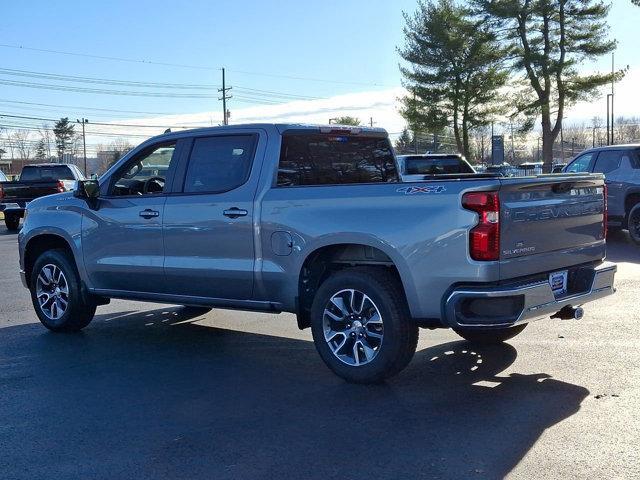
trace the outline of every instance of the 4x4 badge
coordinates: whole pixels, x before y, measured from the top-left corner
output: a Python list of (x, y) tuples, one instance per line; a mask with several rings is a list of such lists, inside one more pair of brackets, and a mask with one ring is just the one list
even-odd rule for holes
[(446, 189), (445, 186), (439, 185), (436, 186), (432, 185), (427, 185), (425, 186), (408, 186), (397, 189), (397, 192), (402, 193), (406, 195), (420, 194), (441, 193), (447, 190)]

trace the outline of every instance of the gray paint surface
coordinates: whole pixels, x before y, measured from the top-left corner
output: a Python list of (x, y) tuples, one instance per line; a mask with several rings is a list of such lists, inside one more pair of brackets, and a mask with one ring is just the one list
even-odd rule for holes
[[(162, 301), (295, 311), (301, 267), (307, 257), (321, 247), (340, 244), (358, 244), (374, 247), (385, 253), (398, 269), (413, 318), (441, 318), (444, 298), (453, 285), (496, 282), (604, 259), (605, 243), (602, 235), (603, 177), (599, 175), (551, 175), (528, 178), (473, 178), (436, 180), (424, 183), (392, 183), (274, 188), (282, 132), (289, 129), (318, 133), (318, 127), (264, 124), (203, 129), (162, 135), (141, 144), (100, 177), (101, 189), (106, 190), (115, 173), (130, 159), (153, 144), (177, 139), (180, 162), (168, 182), (171, 191), (161, 195), (100, 198), (96, 210), (70, 193), (39, 199), (29, 205), (29, 214), (19, 237), (22, 261), (29, 240), (45, 233), (57, 234), (70, 243), (84, 283), (93, 291), (101, 294)], [(249, 178), (240, 188), (221, 194), (187, 195), (180, 190), (189, 143), (194, 137), (251, 132), (260, 138)], [(469, 230), (478, 222), (478, 215), (462, 207), (462, 195), (469, 191), (499, 191), (502, 203), (502, 260), (478, 263), (469, 257)], [(225, 218), (222, 211), (235, 207), (246, 209), (249, 215), (236, 219)], [(137, 214), (148, 208), (159, 212), (159, 216), (145, 220)], [(384, 129), (364, 129), (362, 135), (386, 136)], [(527, 221), (515, 221), (522, 211)]]

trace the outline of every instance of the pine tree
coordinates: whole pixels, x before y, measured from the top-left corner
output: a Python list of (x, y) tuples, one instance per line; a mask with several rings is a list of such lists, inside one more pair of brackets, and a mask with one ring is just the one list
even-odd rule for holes
[(36, 147), (35, 154), (35, 158), (40, 161), (44, 161), (46, 158), (47, 147), (44, 140), (40, 139), (37, 144)]
[(413, 139), (411, 134), (407, 128), (403, 128), (401, 135), (397, 139), (395, 143), (395, 150), (400, 153), (408, 151), (412, 147), (413, 143)]
[(332, 123), (340, 125), (356, 126), (360, 126), (361, 124), (359, 119), (355, 117), (349, 116), (343, 116), (332, 119)]
[(412, 15), (404, 14), (406, 25), (404, 29), (405, 46), (398, 52), (409, 65), (401, 68), (409, 95), (403, 99), (402, 114), (413, 128), (427, 132), (440, 131), (447, 127), (452, 127), (458, 151), (466, 156), (470, 154), (470, 130), (489, 124), (502, 110), (498, 101), (498, 91), (507, 81), (508, 73), (501, 65), (504, 55), (496, 42), (495, 36), (484, 23), (473, 18), (469, 9), (459, 5), (453, 0), (426, 1), (420, 1), (416, 12)]
[(620, 79), (625, 72), (621, 71), (612, 74), (579, 74), (579, 64), (593, 60), (614, 50), (617, 43), (607, 38), (608, 27), (606, 19), (610, 6), (599, 0), (473, 0), (479, 12), (498, 31), (502, 32), (501, 41), (514, 60), (512, 66), (514, 71), (526, 77), (528, 88), (523, 100), (516, 102), (517, 111), (527, 116), (531, 127), (536, 116), (541, 118), (545, 171), (550, 171), (553, 160), (553, 145), (560, 131), (566, 108), (579, 100), (590, 98), (599, 88), (615, 79)]
[(63, 155), (67, 152), (71, 145), (75, 134), (74, 129), (74, 124), (70, 124), (68, 117), (63, 117), (54, 125), (54, 133), (58, 158), (59, 161), (62, 161)]

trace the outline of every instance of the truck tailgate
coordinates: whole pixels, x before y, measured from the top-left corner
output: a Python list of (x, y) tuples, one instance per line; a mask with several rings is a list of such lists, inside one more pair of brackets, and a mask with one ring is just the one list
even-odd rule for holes
[(58, 188), (58, 181), (52, 180), (44, 180), (46, 181), (3, 182), (2, 185), (3, 195), (0, 201), (5, 202), (17, 201), (19, 203), (23, 203), (40, 197), (61, 192)]
[(565, 175), (542, 175), (535, 177), (501, 179), (501, 187), (499, 192), (501, 209), (500, 233), (501, 259), (500, 275), (502, 279), (518, 277), (600, 260), (605, 256), (604, 214), (605, 210), (604, 177), (599, 174), (569, 174)]

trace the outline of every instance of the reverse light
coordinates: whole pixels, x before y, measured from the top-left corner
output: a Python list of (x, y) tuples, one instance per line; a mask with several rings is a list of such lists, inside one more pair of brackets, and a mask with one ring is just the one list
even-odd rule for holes
[(463, 195), (462, 204), (464, 208), (475, 212), (479, 215), (478, 224), (471, 229), (469, 233), (469, 249), (471, 258), (478, 261), (494, 261), (499, 260), (500, 250), (500, 227), (499, 218), (500, 206), (498, 192), (470, 192)]

